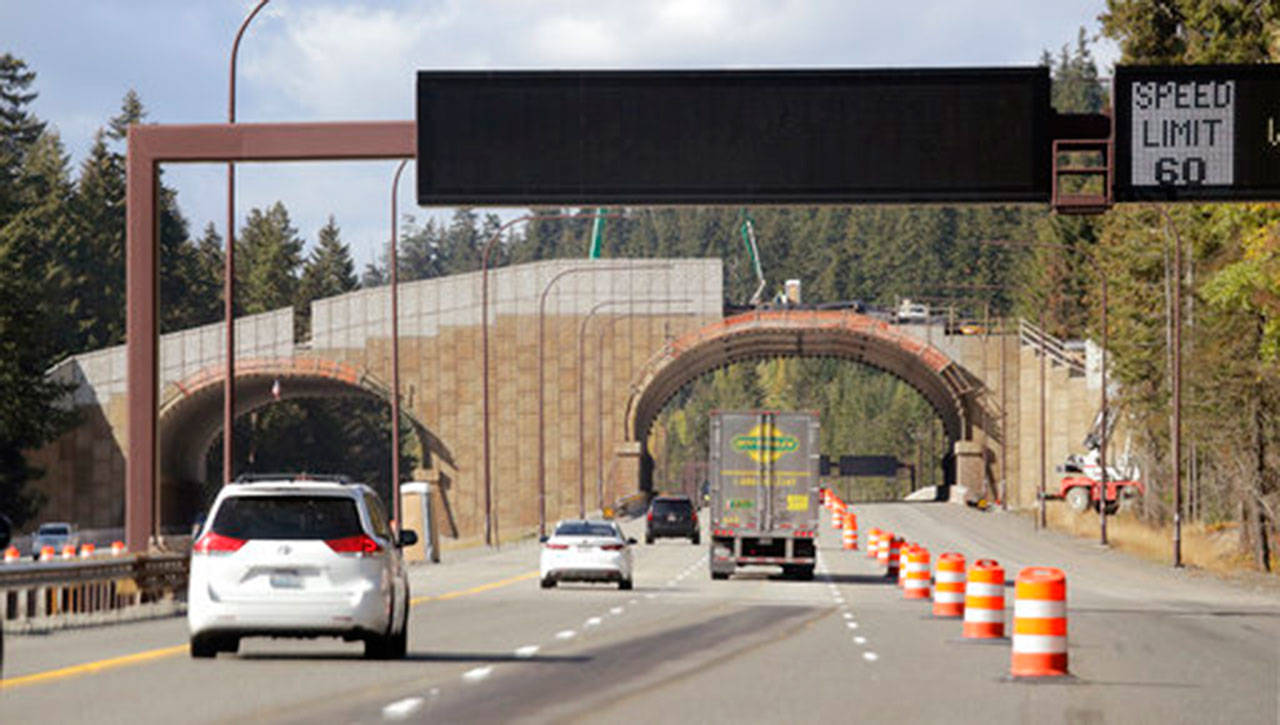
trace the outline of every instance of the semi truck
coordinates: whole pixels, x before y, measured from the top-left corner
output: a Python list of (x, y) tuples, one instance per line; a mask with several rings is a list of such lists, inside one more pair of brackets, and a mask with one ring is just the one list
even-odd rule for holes
[(780, 566), (785, 577), (813, 579), (819, 516), (819, 415), (813, 412), (742, 411), (713, 411), (710, 416), (709, 483), (710, 572), (712, 580), (726, 579), (742, 566)]

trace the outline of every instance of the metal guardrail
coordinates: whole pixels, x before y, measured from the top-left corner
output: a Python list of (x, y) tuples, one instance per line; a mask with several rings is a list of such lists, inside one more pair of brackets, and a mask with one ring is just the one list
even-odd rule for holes
[(167, 553), (95, 559), (26, 563), (0, 564), (0, 621), (6, 631), (39, 631), (128, 620), (176, 613), (186, 590), (189, 567), (189, 554)]

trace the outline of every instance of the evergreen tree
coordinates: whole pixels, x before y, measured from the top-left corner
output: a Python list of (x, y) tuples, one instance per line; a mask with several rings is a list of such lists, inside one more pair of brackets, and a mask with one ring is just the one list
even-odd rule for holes
[(67, 390), (45, 378), (45, 372), (63, 353), (63, 309), (72, 305), (67, 272), (55, 250), (58, 240), (69, 232), (67, 220), (71, 190), (65, 153), (56, 135), (47, 131), (23, 151), (23, 163), (15, 177), (17, 211), (0, 229), (0, 507), (19, 525), (35, 513), (41, 501), (25, 488), (26, 483), (40, 474), (26, 462), (25, 452), (49, 442), (73, 421), (70, 412), (55, 403)]
[(16, 184), (27, 152), (44, 130), (45, 124), (34, 116), (28, 108), (38, 95), (30, 89), (36, 77), (35, 71), (29, 70), (25, 62), (5, 52), (0, 58), (0, 228), (18, 209)]
[(297, 235), (297, 230), (291, 226), (289, 215), (282, 202), (277, 202), (264, 212), (257, 208), (251, 209), (246, 223), (237, 238), (237, 308), (239, 314), (256, 314), (291, 305), (298, 299), (299, 273), (302, 263), (303, 242)]
[(299, 287), (299, 297), (295, 306), (295, 320), (299, 327), (297, 331), (299, 339), (305, 339), (310, 334), (310, 305), (315, 300), (338, 295), (355, 289), (358, 283), (349, 249), (341, 240), (339, 228), (331, 214), (326, 225), (319, 230), (316, 245), (304, 266)]

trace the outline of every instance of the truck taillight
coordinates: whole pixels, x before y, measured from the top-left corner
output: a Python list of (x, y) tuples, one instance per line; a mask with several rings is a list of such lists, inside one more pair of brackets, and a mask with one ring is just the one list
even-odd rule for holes
[(378, 543), (366, 534), (326, 540), (326, 544), (336, 553), (362, 555), (378, 553), (381, 549)]
[(246, 540), (225, 536), (210, 531), (200, 538), (193, 547), (193, 553), (207, 555), (226, 555), (236, 552), (245, 544)]
[(652, 522), (653, 518), (653, 514), (654, 515), (652, 510), (650, 510), (647, 514), (647, 521)]

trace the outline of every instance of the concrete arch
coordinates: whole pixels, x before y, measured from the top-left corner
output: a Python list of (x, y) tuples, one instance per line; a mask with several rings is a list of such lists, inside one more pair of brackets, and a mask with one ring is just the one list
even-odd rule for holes
[[(223, 367), (215, 366), (201, 371), (185, 380), (173, 384), (163, 392), (159, 415), (159, 446), (161, 481), (160, 509), (161, 521), (167, 524), (187, 522), (195, 512), (187, 492), (190, 486), (203, 483), (205, 455), (222, 429)], [(292, 357), (240, 360), (236, 366), (236, 418), (281, 400), (324, 397), (355, 397), (390, 402), (391, 390), (367, 372), (351, 365), (318, 358)], [(413, 413), (402, 406), (401, 411), (419, 441), (425, 464), (433, 456), (453, 465), (452, 456), (448, 449)], [(278, 398), (272, 390), (278, 380), (280, 384)]]
[(891, 373), (919, 391), (936, 411), (951, 442), (971, 440), (975, 426), (984, 429), (991, 437), (999, 434), (991, 428), (995, 420), (979, 403), (982, 385), (978, 379), (935, 348), (878, 319), (850, 311), (778, 310), (751, 312), (721, 320), (677, 338), (650, 359), (633, 384), (624, 419), (624, 440), (639, 447), (642, 480), (645, 475), (647, 454), (643, 450), (651, 424), (671, 397), (689, 382), (713, 370), (736, 362), (773, 357), (834, 357), (861, 363)]

